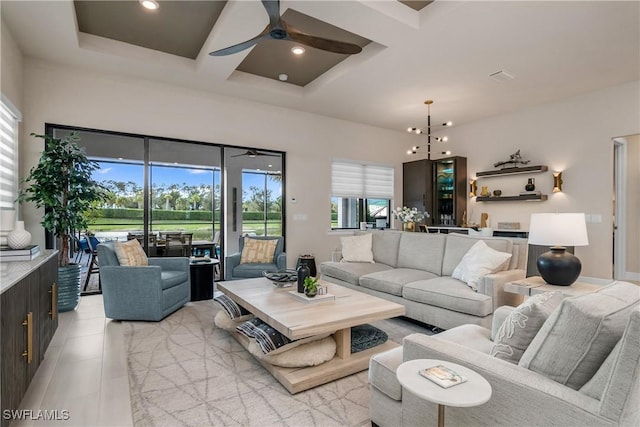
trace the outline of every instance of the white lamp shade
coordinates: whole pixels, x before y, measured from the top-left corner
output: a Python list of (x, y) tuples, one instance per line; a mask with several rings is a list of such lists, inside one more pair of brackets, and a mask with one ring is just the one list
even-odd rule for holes
[(538, 213), (531, 215), (528, 242), (530, 244), (548, 246), (585, 246), (589, 244), (584, 213)]

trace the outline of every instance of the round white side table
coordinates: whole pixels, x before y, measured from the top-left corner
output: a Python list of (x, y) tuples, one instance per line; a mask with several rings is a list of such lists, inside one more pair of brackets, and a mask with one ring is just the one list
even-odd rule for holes
[[(438, 404), (438, 427), (444, 427), (445, 406), (462, 407), (468, 407), (477, 406), (487, 402), (490, 398), (492, 393), (491, 387), (487, 380), (473, 370), (454, 363), (433, 359), (416, 359), (402, 363), (398, 368), (396, 373), (399, 382), (406, 390), (422, 399)], [(437, 365), (443, 365), (453, 370), (460, 375), (467, 378), (466, 382), (448, 388), (444, 388), (421, 376), (418, 371)]]

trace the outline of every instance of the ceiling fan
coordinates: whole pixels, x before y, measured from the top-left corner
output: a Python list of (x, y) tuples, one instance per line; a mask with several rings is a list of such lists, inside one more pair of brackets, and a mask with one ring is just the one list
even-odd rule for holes
[(262, 32), (253, 38), (238, 44), (208, 53), (212, 56), (224, 56), (234, 54), (253, 46), (263, 39), (269, 38), (277, 40), (288, 40), (319, 49), (340, 54), (356, 54), (361, 52), (362, 48), (355, 44), (308, 35), (301, 32), (281, 19), (280, 12), (279, 0), (262, 0), (262, 3), (269, 17), (269, 23)]
[(257, 157), (258, 156), (267, 156), (278, 157), (281, 155), (275, 154), (262, 152), (254, 149), (249, 149), (244, 153), (230, 156), (230, 157), (234, 157), (247, 156), (253, 158)]

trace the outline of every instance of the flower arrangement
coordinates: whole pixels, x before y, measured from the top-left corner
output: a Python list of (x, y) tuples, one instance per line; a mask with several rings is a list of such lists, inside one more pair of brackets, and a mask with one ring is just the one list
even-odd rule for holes
[(398, 219), (403, 223), (414, 222), (421, 222), (425, 217), (429, 219), (429, 213), (425, 212), (418, 211), (417, 208), (411, 208), (404, 206), (402, 208), (397, 206), (393, 212), (394, 217)]

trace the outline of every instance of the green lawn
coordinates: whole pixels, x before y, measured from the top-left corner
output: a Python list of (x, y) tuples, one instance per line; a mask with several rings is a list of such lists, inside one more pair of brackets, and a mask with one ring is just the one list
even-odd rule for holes
[[(191, 223), (178, 220), (175, 221), (167, 220), (153, 223), (153, 231), (157, 232), (164, 231), (181, 231), (187, 233), (193, 233), (193, 240), (212, 240), (213, 236), (212, 225), (209, 223)], [(116, 231), (129, 232), (143, 232), (143, 222), (129, 222), (125, 224), (122, 219), (112, 218), (101, 218), (88, 227), (93, 232), (112, 232)], [(264, 221), (243, 221), (243, 233), (249, 233), (253, 232), (257, 235), (264, 235)], [(267, 221), (268, 235), (282, 235), (282, 225), (280, 221)]]

